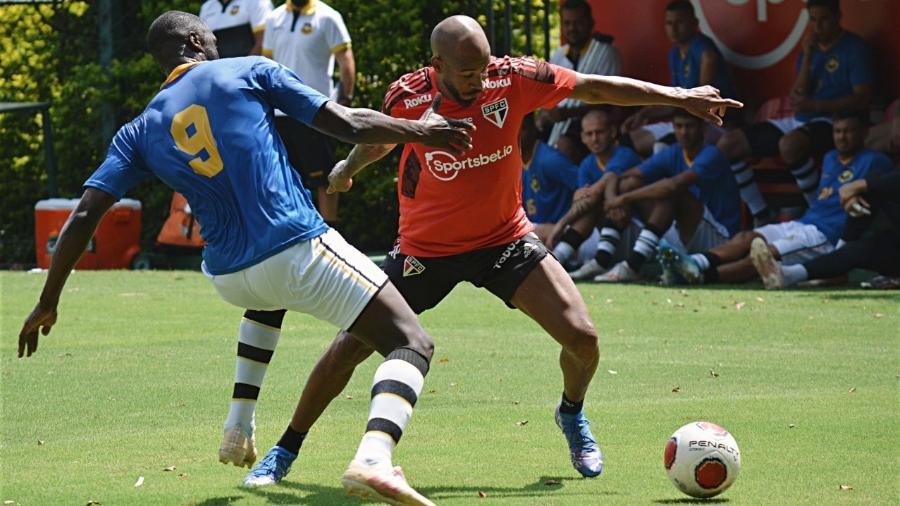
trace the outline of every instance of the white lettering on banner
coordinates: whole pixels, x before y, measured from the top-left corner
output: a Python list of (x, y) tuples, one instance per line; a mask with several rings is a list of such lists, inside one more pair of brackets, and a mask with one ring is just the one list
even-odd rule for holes
[(432, 94), (426, 94), (413, 98), (404, 100), (404, 104), (407, 109), (415, 107), (432, 100)]
[[(776, 4), (780, 4), (785, 0), (756, 0), (757, 6), (757, 20), (760, 22), (764, 22), (768, 20), (767, 11), (767, 3)], [(741, 6), (747, 4), (749, 0), (727, 0), (728, 4)]]
[[(691, 0), (702, 32), (711, 38), (720, 49), (727, 61), (743, 68), (754, 70), (767, 68), (781, 61), (790, 53), (803, 36), (809, 20), (807, 9), (802, 9), (791, 31), (783, 42), (771, 51), (760, 55), (747, 55), (731, 49), (716, 35), (706, 18), (701, 0)], [(757, 22), (765, 22), (769, 19), (766, 7), (766, 2), (778, 4), (784, 0), (757, 0)], [(730, 5), (744, 5), (750, 0), (726, 0)]]
[(485, 80), (482, 82), (484, 89), (496, 89), (511, 86), (511, 78), (507, 77), (497, 80)]
[(434, 177), (441, 181), (450, 181), (456, 178), (460, 171), (472, 168), (485, 166), (496, 162), (505, 158), (513, 153), (514, 149), (512, 145), (508, 145), (489, 154), (480, 154), (476, 156), (468, 157), (458, 160), (455, 156), (450, 153), (442, 151), (432, 151), (425, 153), (425, 158), (426, 164)]

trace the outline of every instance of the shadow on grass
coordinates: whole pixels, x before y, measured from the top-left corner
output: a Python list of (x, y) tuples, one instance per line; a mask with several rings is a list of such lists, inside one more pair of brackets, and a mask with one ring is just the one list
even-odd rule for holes
[[(563, 490), (566, 482), (583, 480), (583, 478), (542, 476), (534, 482), (523, 487), (466, 486), (460, 487), (417, 487), (418, 491), (434, 500), (457, 498), (462, 499), (479, 499), (483, 493), (485, 498), (537, 497), (567, 495)], [(240, 490), (266, 499), (271, 504), (310, 504), (327, 506), (332, 505), (342, 505), (352, 501), (341, 487), (331, 487), (305, 483), (283, 482), (273, 487)], [(209, 499), (197, 506), (215, 506), (231, 504), (234, 497)], [(613, 491), (592, 491), (590, 495), (617, 495)]]
[(659, 504), (722, 504), (730, 502), (730, 500), (726, 498), (709, 498), (705, 499), (693, 498), (686, 498), (670, 499), (659, 499), (652, 502)]
[(244, 496), (236, 495), (238, 496), (231, 496), (210, 498), (198, 503), (188, 503), (192, 506), (228, 506), (236, 502), (244, 499)]

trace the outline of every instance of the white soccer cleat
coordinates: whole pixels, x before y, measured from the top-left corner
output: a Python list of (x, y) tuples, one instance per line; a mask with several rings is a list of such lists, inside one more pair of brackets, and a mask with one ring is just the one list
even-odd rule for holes
[(568, 273), (573, 281), (580, 281), (593, 279), (596, 276), (602, 274), (607, 271), (594, 259), (591, 259), (583, 264), (580, 268)]
[(400, 467), (378, 466), (372, 466), (358, 460), (353, 460), (348, 467), (341, 479), (348, 496), (356, 496), (362, 499), (386, 503), (397, 506), (435, 506), (434, 503), (419, 493), (408, 484)]
[(242, 426), (238, 425), (225, 429), (219, 451), (219, 461), (224, 464), (232, 464), (238, 467), (245, 467), (250, 468), (257, 459), (257, 452), (255, 444), (255, 438), (252, 429), (247, 433)]
[(756, 236), (751, 243), (750, 258), (755, 268), (759, 274), (767, 290), (775, 290), (784, 288), (784, 277), (781, 265), (773, 256), (767, 244), (762, 238)]
[(600, 283), (625, 282), (636, 281), (640, 279), (639, 274), (632, 270), (626, 261), (621, 261), (614, 266), (607, 272), (593, 278), (594, 281)]

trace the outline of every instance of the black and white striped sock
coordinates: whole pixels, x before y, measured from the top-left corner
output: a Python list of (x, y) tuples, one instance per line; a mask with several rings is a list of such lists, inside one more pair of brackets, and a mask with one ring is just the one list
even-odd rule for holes
[(810, 206), (815, 199), (819, 181), (819, 174), (810, 157), (803, 163), (790, 166), (790, 171), (796, 180), (800, 190), (802, 191), (806, 200)]
[(634, 272), (638, 272), (644, 263), (655, 256), (660, 238), (659, 237), (660, 233), (647, 225), (640, 233), (634, 245), (633, 249), (626, 260), (629, 266)]
[(391, 466), (391, 458), (393, 449), (399, 441), (411, 417), (415, 404), (424, 384), (424, 377), (428, 370), (428, 361), (420, 354), (408, 348), (398, 348), (389, 354), (375, 372), (371, 394), (371, 404), (366, 430), (354, 459), (370, 465), (384, 465)]
[(225, 425), (226, 429), (239, 425), (251, 429), (255, 426), (254, 416), (256, 404), (266, 371), (280, 336), (280, 329), (285, 311), (264, 312), (260, 311), (247, 311), (241, 321), (239, 329), (234, 388)]
[(731, 170), (738, 186), (741, 198), (748, 206), (753, 216), (759, 216), (767, 214), (768, 210), (767, 205), (756, 183), (754, 173), (752, 169), (745, 161), (741, 160), (731, 164)]

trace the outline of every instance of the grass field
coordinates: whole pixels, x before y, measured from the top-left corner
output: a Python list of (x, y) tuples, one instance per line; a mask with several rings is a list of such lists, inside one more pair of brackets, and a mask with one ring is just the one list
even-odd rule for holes
[[(850, 290), (767, 292), (751, 287), (683, 290), (651, 286), (581, 286), (600, 332), (603, 358), (585, 406), (607, 457), (604, 475), (589, 481), (576, 476), (552, 416), (561, 388), (556, 346), (531, 320), (505, 307), (486, 292), (462, 285), (438, 308), (422, 316), (424, 326), (436, 337), (437, 351), (413, 420), (395, 456), (413, 485), (442, 505), (495, 505), (675, 504), (691, 502), (668, 482), (661, 463), (665, 440), (683, 423), (702, 418), (723, 425), (735, 435), (744, 456), (743, 472), (733, 487), (712, 503), (751, 505), (899, 504), (900, 492), (900, 293)], [(31, 359), (15, 359), (17, 332), (45, 281), (43, 274), (0, 273), (2, 291), (0, 457), (0, 499), (5, 504), (34, 505), (108, 505), (341, 504), (347, 502), (338, 479), (353, 454), (364, 427), (370, 383), (377, 360), (367, 361), (311, 434), (284, 485), (249, 491), (237, 487), (245, 471), (219, 464), (215, 456), (232, 386), (236, 330), (241, 311), (222, 302), (199, 272), (74, 272), (61, 302), (59, 322)], [(275, 442), (288, 421), (308, 371), (335, 331), (305, 315), (289, 314), (256, 411), (261, 453)]]

